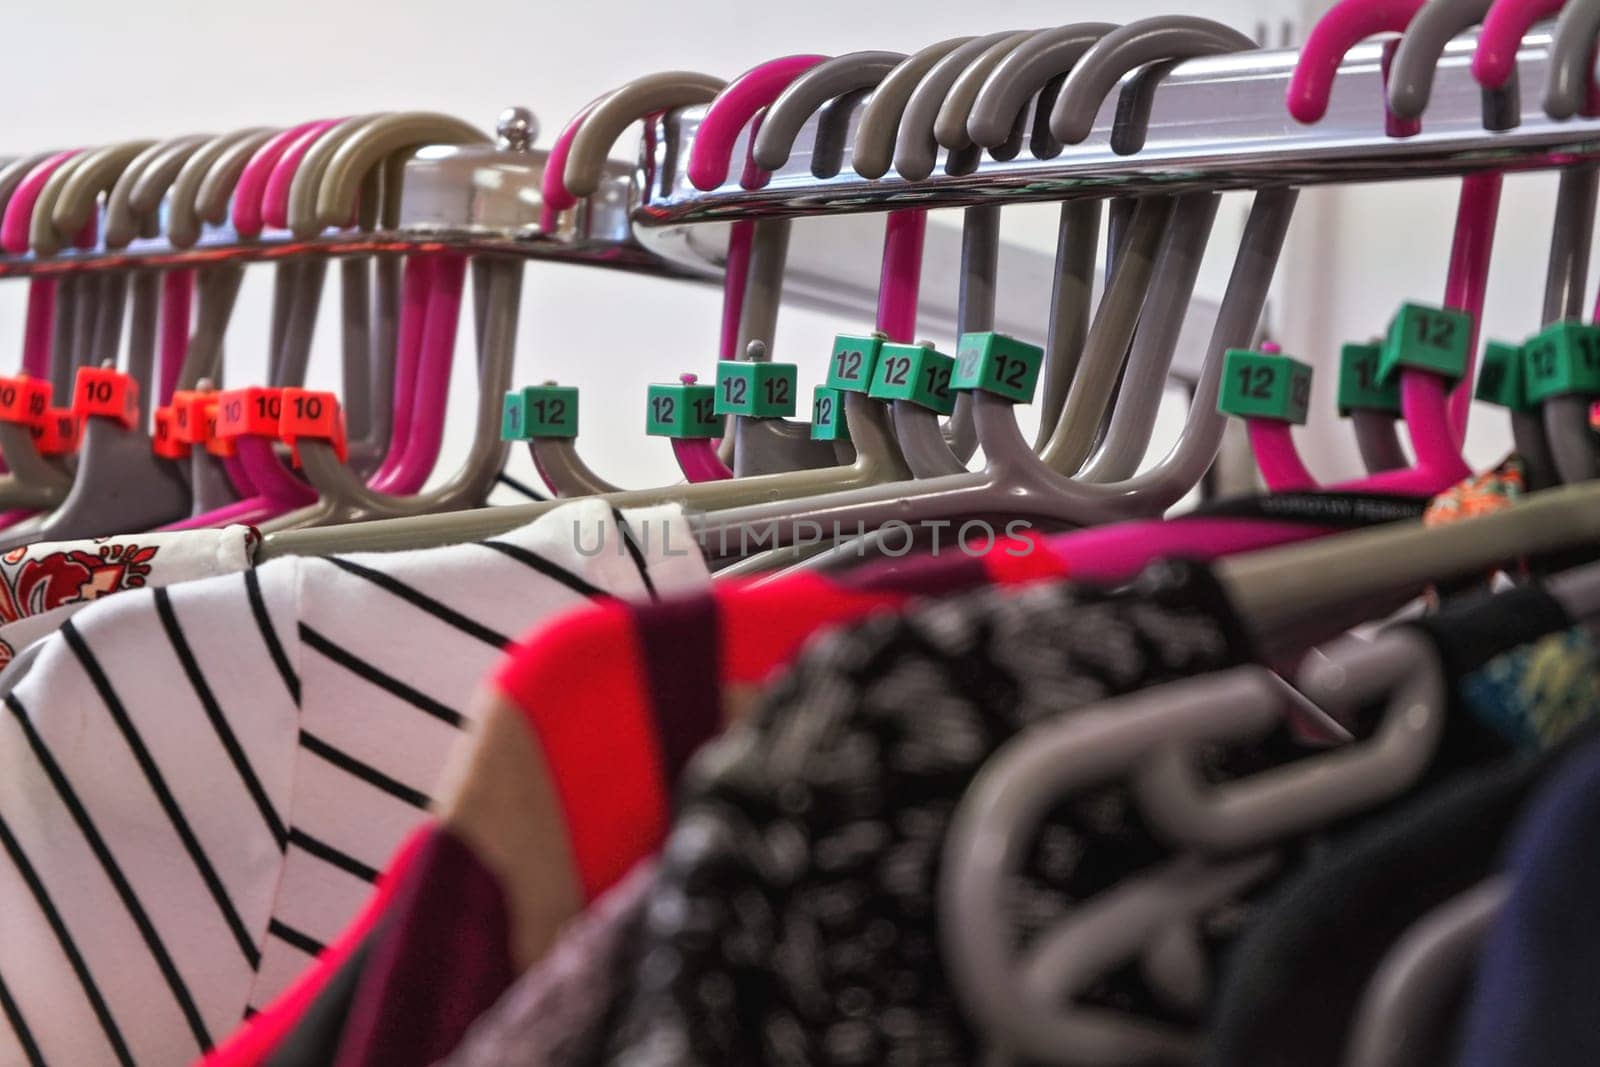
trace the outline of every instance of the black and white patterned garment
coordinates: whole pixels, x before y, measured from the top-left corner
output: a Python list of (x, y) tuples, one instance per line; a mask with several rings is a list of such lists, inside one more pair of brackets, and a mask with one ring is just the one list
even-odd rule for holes
[[(747, 725), (706, 750), (697, 761), (666, 848), (632, 969), (610, 1011), (607, 1062), (641, 1067), (702, 1063), (843, 1064), (972, 1064), (981, 1058), (981, 1042), (962, 1018), (936, 943), (936, 888), (942, 846), (953, 811), (978, 768), (997, 747), (1027, 725), (1155, 684), (1236, 665), (1248, 658), (1246, 644), (1214, 580), (1200, 568), (1168, 565), (1120, 596), (1058, 584), (1017, 593), (994, 591), (953, 599), (905, 617), (882, 616), (815, 640)], [(1051, 816), (1010, 902), (1022, 942), (1075, 905), (1164, 856), (1119, 786), (1082, 796)], [(1088, 993), (1086, 1003), (1178, 1020), (1187, 1016), (1159, 1002), (1130, 966)], [(1214, 754), (1207, 774), (1221, 778), (1255, 769), (1265, 754), (1258, 748), (1245, 768)], [(1216, 942), (1238, 909), (1226, 909), (1205, 933)]]

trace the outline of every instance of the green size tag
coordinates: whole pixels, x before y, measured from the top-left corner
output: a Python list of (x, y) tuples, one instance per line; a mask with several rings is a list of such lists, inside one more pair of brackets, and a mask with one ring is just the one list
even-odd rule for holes
[(718, 366), (715, 405), (715, 413), (719, 415), (729, 414), (765, 418), (780, 418), (794, 415), (796, 408), (798, 370), (795, 364), (739, 361), (719, 361)]
[(881, 349), (875, 374), (869, 392), (871, 397), (887, 400), (905, 400), (943, 415), (950, 415), (954, 409), (954, 393), (949, 389), (955, 360), (937, 351), (931, 343), (911, 344), (885, 343)]
[(826, 386), (816, 386), (814, 392), (810, 434), (813, 439), (828, 441), (850, 441), (849, 427), (845, 415), (845, 395), (842, 391)]
[(524, 440), (542, 438), (576, 438), (578, 431), (578, 390), (573, 387), (543, 385), (507, 392), (503, 408), (502, 440)]
[(1391, 322), (1383, 347), (1379, 368), (1379, 382), (1388, 382), (1402, 366), (1433, 372), (1454, 382), (1463, 378), (1466, 369), (1473, 324), (1470, 314), (1458, 310), (1405, 303)]
[(1529, 411), (1533, 406), (1528, 402), (1525, 375), (1526, 367), (1523, 349), (1519, 346), (1490, 341), (1486, 345), (1474, 393), (1475, 399), (1494, 404), (1516, 411)]
[(1379, 382), (1379, 368), (1382, 346), (1376, 343), (1364, 344), (1346, 344), (1342, 346), (1337, 400), (1339, 413), (1347, 416), (1352, 410), (1372, 410), (1397, 413), (1401, 411), (1399, 379), (1392, 377), (1386, 382)]
[(1575, 322), (1560, 322), (1545, 328), (1523, 345), (1526, 397), (1529, 403), (1538, 403), (1551, 396), (1600, 394), (1600, 328)]
[(1039, 347), (1003, 334), (990, 331), (965, 334), (960, 338), (951, 388), (959, 390), (980, 389), (1022, 403), (1031, 402), (1043, 361), (1043, 350)]
[(650, 385), (647, 394), (647, 435), (677, 438), (710, 438), (722, 436), (724, 420), (715, 413), (715, 389), (710, 385), (676, 383)]
[(884, 340), (882, 336), (837, 335), (834, 344), (826, 382), (827, 386), (834, 389), (867, 393), (874, 375), (876, 365)]
[(1229, 348), (1225, 353), (1224, 376), (1217, 410), (1238, 417), (1274, 419), (1295, 424), (1305, 424), (1308, 410), (1313, 369), (1309, 365), (1285, 355)]

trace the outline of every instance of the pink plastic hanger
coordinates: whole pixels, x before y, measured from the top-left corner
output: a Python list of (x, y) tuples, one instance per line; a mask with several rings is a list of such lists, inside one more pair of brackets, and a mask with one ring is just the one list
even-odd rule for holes
[[(1355, 490), (1433, 494), (1471, 474), (1460, 454), (1471, 397), (1472, 365), (1486, 287), (1500, 187), (1499, 174), (1473, 175), (1463, 180), (1445, 294), (1445, 306), (1468, 312), (1473, 322), (1466, 372), (1462, 381), (1441, 405), (1442, 382), (1435, 375), (1402, 370), (1402, 409), (1418, 463), (1409, 470), (1388, 472), (1337, 488)], [(1302, 122), (1317, 122), (1326, 111), (1334, 75), (1347, 50), (1360, 40), (1375, 33), (1403, 31), (1422, 4), (1411, 0), (1343, 0), (1316, 24), (1303, 47), (1290, 84), (1287, 107)], [(1249, 420), (1250, 441), (1266, 481), (1275, 492), (1318, 487), (1297, 453), (1288, 424), (1267, 420)]]
[(1566, 0), (1496, 0), (1483, 20), (1471, 66), (1474, 77), (1485, 88), (1494, 89), (1504, 87), (1516, 70), (1516, 55), (1525, 34), (1534, 23), (1559, 13)]
[[(49, 157), (31, 170), (14, 191), (0, 222), (0, 248), (11, 254), (25, 253), (29, 246), (29, 231), (33, 208), (46, 181), (59, 167), (82, 152), (82, 148), (63, 151)], [(57, 287), (56, 278), (30, 281), (22, 369), (32, 377), (48, 380), (50, 376), (52, 326)], [(11, 509), (0, 513), (0, 530), (9, 528), (37, 513), (32, 509)], [(8, 469), (0, 456), (0, 469)]]

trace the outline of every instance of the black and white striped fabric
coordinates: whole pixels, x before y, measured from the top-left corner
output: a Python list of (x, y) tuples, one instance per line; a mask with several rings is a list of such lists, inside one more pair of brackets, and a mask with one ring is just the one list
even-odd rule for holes
[(639, 598), (704, 586), (710, 578), (681, 513), (672, 507), (618, 513), (601, 501), (576, 501), (494, 541), (421, 552), (280, 560), (254, 571), (114, 597), (77, 615), (43, 645), (0, 711), (0, 1064), (176, 1064), (189, 1062), (283, 989), (360, 908), (381, 865), (424, 814), (449, 752), (464, 731), (470, 694), (510, 641), (540, 621), (600, 594)]

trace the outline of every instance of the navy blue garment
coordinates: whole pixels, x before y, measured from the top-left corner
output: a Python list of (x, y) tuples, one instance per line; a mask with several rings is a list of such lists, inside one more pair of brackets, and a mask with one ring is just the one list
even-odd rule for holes
[(1590, 1067), (1600, 1063), (1600, 998), (1595, 979), (1600, 973), (1600, 742), (1589, 742), (1537, 794), (1514, 837), (1506, 867), (1515, 877), (1510, 897), (1490, 931), (1480, 957), (1458, 1061), (1460, 1067)]

